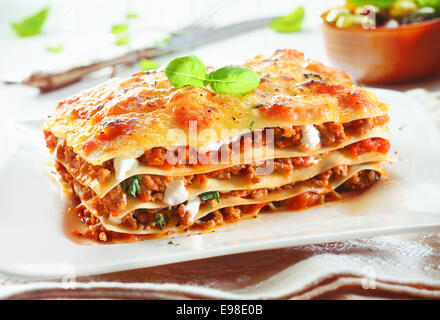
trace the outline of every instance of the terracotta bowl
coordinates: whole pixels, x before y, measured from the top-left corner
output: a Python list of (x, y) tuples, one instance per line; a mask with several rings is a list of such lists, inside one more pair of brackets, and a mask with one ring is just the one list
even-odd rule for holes
[(356, 82), (381, 84), (402, 82), (426, 76), (440, 71), (440, 18), (424, 22), (401, 26), (393, 29), (381, 27), (369, 30), (350, 28), (338, 28), (328, 23), (322, 22), (322, 30), (328, 55), (335, 65), (350, 75)]

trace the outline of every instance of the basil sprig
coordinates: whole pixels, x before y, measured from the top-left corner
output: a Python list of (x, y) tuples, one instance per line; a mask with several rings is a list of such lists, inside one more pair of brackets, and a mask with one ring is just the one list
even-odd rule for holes
[(218, 93), (241, 94), (251, 91), (256, 88), (260, 80), (259, 76), (252, 70), (248, 68), (229, 66), (223, 67), (207, 74), (206, 67), (202, 61), (197, 57), (192, 55), (174, 59), (165, 67), (165, 74), (172, 85), (176, 88), (180, 88), (186, 86), (202, 87), (209, 84), (213, 90)]

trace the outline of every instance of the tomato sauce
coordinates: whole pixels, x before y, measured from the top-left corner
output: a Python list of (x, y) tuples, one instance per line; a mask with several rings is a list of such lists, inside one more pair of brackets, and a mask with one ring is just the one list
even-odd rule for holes
[(384, 154), (388, 152), (390, 148), (390, 143), (388, 140), (381, 138), (371, 138), (369, 139), (363, 140), (350, 145), (346, 147), (352, 157), (357, 157), (362, 154), (369, 152), (378, 152)]

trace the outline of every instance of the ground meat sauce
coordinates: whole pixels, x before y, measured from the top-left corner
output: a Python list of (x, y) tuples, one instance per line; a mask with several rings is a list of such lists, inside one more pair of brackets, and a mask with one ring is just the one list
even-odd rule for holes
[[(336, 193), (332, 191), (330, 183), (334, 180), (347, 176), (348, 166), (342, 165), (333, 168), (310, 179), (292, 184), (270, 189), (238, 190), (227, 192), (220, 192), (220, 197), (235, 197), (245, 199), (260, 199), (268, 196), (274, 192), (290, 190), (300, 184), (315, 188), (328, 189), (327, 193), (319, 193), (310, 192), (290, 199), (277, 202), (274, 206), (296, 210), (303, 209), (326, 202), (339, 200), (340, 196)], [(245, 211), (240, 213), (238, 206), (225, 208), (209, 214), (199, 221), (192, 221), (189, 214), (185, 209), (185, 204), (181, 204), (176, 206), (160, 209), (138, 209), (126, 215), (122, 220), (121, 224), (134, 230), (142, 229), (145, 225), (154, 228), (158, 219), (166, 216), (166, 221), (174, 221), (176, 226), (184, 226), (200, 228), (200, 224), (205, 225), (210, 225), (214, 222), (208, 222), (211, 218), (216, 221), (214, 225), (217, 225), (219, 221), (233, 222), (240, 218)], [(358, 173), (345, 182), (339, 189), (345, 192), (360, 192), (370, 187), (379, 180), (380, 174), (374, 171), (366, 170)], [(201, 208), (213, 206), (216, 200), (211, 199), (206, 201), (202, 201)], [(222, 216), (221, 220), (218, 215), (220, 212)], [(261, 206), (266, 207), (267, 203)]]
[(370, 138), (357, 142), (346, 147), (352, 157), (355, 158), (364, 153), (369, 152), (378, 152), (384, 154), (388, 152), (390, 148), (390, 143), (388, 140), (381, 138)]
[[(101, 199), (88, 187), (82, 185), (77, 187), (93, 208), (105, 216), (111, 215), (116, 216), (125, 209), (128, 197), (131, 197), (123, 187), (119, 185), (114, 188)], [(239, 176), (246, 180), (250, 184), (258, 183), (261, 179), (257, 172), (258, 167), (263, 169), (264, 165), (248, 164), (243, 164), (202, 174), (184, 176), (185, 187), (197, 182), (202, 186), (206, 184), (207, 179), (213, 178), (223, 180), (228, 180), (235, 176)], [(83, 177), (92, 177), (96, 176), (98, 180), (105, 180), (110, 174), (111, 167), (107, 161), (107, 168), (90, 165), (73, 153), (72, 149), (61, 144), (57, 149), (57, 156), (69, 164), (69, 170), (81, 184)], [(172, 178), (167, 176), (151, 175), (139, 175), (140, 192), (136, 195), (138, 199), (144, 202), (149, 202), (162, 201), (164, 196), (165, 189), (172, 180)], [(308, 156), (310, 157), (298, 157), (279, 159), (274, 159), (273, 166), (273, 170), (280, 172), (285, 175), (290, 175), (294, 169), (312, 167), (318, 158)], [(353, 144), (346, 147), (352, 156), (356, 157), (366, 152), (372, 151), (386, 153), (389, 149), (389, 142), (381, 138), (371, 138)], [(68, 183), (72, 183), (70, 176), (61, 164), (57, 163), (56, 168), (62, 178)], [(265, 190), (253, 191), (252, 198), (261, 198), (267, 195)], [(232, 191), (242, 195), (243, 191)], [(322, 187), (322, 185), (314, 185), (317, 187)]]
[[(77, 183), (76, 188), (81, 194), (81, 198), (89, 202), (89, 205), (95, 210), (106, 217), (110, 215), (116, 216), (125, 209), (129, 195), (122, 185), (119, 185), (114, 188), (101, 199), (94, 193), (92, 189), (84, 185)], [(261, 167), (254, 164), (243, 164), (207, 173), (194, 175), (189, 175), (184, 177), (185, 187), (193, 183), (197, 183), (204, 186), (208, 178), (216, 178), (222, 180), (228, 180), (235, 176), (240, 176), (247, 180), (251, 184), (258, 183), (261, 179), (257, 174), (257, 168)], [(140, 191), (136, 196), (143, 202), (147, 202), (162, 201), (166, 187), (172, 181), (172, 177), (155, 175), (140, 175)], [(278, 171), (284, 174), (289, 175), (295, 168), (312, 166), (314, 158), (310, 157), (295, 157), (297, 158), (275, 159), (273, 163), (274, 171)], [(63, 180), (68, 184), (73, 185), (73, 178), (61, 163), (56, 162), (55, 167)]]
[[(164, 169), (168, 169), (185, 166), (192, 167), (200, 165), (206, 165), (215, 161), (219, 161), (219, 155), (229, 155), (229, 160), (233, 153), (233, 142), (228, 145), (221, 146), (226, 150), (214, 151), (208, 152), (202, 156), (198, 156), (197, 151), (186, 147), (177, 148), (173, 153), (162, 147), (158, 147), (147, 150), (144, 153), (138, 160), (146, 165), (160, 167)], [(385, 115), (372, 118), (361, 119), (342, 124), (331, 122), (320, 124), (315, 126), (320, 133), (321, 145), (324, 147), (335, 146), (341, 144), (349, 137), (363, 135), (376, 126), (381, 126), (389, 121), (389, 116)], [(268, 128), (261, 133), (247, 134), (243, 135), (239, 142), (241, 152), (243, 152), (245, 147), (256, 147), (264, 146), (266, 142), (266, 134), (268, 129), (272, 129), (274, 133), (274, 145), (279, 149), (300, 147), (302, 135), (300, 126), (293, 126), (289, 128)]]
[[(328, 202), (337, 201), (341, 199), (340, 193), (352, 192), (358, 194), (367, 190), (380, 179), (380, 173), (372, 170), (364, 170), (357, 173), (335, 190), (321, 193), (307, 192), (289, 199), (268, 203), (234, 206), (214, 211), (193, 223), (188, 220), (184, 204), (169, 208), (159, 209), (138, 209), (126, 215), (121, 221), (122, 225), (134, 230), (140, 229), (146, 226), (162, 229), (165, 225), (158, 227), (156, 221), (167, 221), (178, 226), (182, 225), (187, 227), (183, 232), (190, 230), (208, 230), (229, 223), (235, 222), (253, 213), (255, 218), (260, 214), (269, 213), (275, 210), (301, 210)], [(137, 235), (113, 232), (105, 229), (97, 218), (88, 211), (83, 204), (79, 204), (79, 199), (76, 199), (77, 205), (69, 209), (69, 214), (77, 215), (87, 227), (87, 231), (70, 230), (75, 235), (102, 242), (129, 242), (156, 238), (169, 235), (169, 231), (161, 234), (149, 235)], [(347, 166), (337, 166), (311, 179), (298, 183), (306, 183), (313, 186), (326, 186), (332, 179), (336, 179), (347, 174)], [(249, 197), (255, 196), (263, 190), (251, 190), (235, 195)], [(291, 185), (262, 191), (266, 194), (282, 188), (292, 188), (292, 184)], [(213, 199), (203, 202), (203, 206), (212, 204)]]
[(92, 180), (97, 179), (101, 184), (105, 184), (110, 177), (113, 170), (113, 166), (112, 161), (106, 161), (100, 166), (90, 164), (83, 159), (73, 151), (73, 148), (68, 146), (62, 141), (56, 148), (56, 156), (58, 160), (67, 164), (69, 171), (76, 180), (82, 183), (88, 179)]
[[(88, 163), (75, 153), (71, 147), (66, 146), (64, 142), (59, 143), (57, 148), (57, 138), (51, 133), (45, 130), (44, 134), (47, 146), (51, 150), (56, 150), (57, 159), (68, 164), (70, 173), (80, 182), (84, 183), (85, 179), (93, 180), (96, 178), (101, 184), (105, 184), (114, 170), (111, 160), (105, 162), (100, 166), (92, 165)], [(147, 150), (138, 159), (141, 163), (166, 169), (170, 169), (174, 167), (189, 166), (206, 165), (215, 160), (220, 161), (219, 156), (227, 155), (229, 160), (233, 153), (231, 144), (221, 147), (225, 150), (208, 152), (202, 157), (194, 150), (184, 147), (184, 152), (175, 151), (177, 162), (170, 164), (167, 158), (167, 149), (160, 147)], [(389, 119), (388, 115), (371, 118), (356, 120), (342, 125), (337, 123), (326, 123), (316, 126), (320, 134), (322, 146), (328, 146), (341, 144), (348, 136), (364, 134), (373, 127), (385, 124)], [(274, 128), (275, 146), (279, 148), (299, 147), (301, 139), (301, 131), (299, 127)], [(364, 140), (347, 147), (353, 157), (357, 157), (363, 153), (371, 151), (386, 153), (389, 149), (390, 145), (387, 140), (379, 138), (373, 138)], [(307, 167), (308, 157), (289, 158), (290, 164), (277, 158), (275, 165), (275, 170), (280, 170), (287, 174), (291, 171), (293, 166), (300, 167)], [(243, 136), (240, 142), (241, 152), (244, 146), (256, 146), (265, 144), (265, 132), (252, 135), (248, 134)], [(219, 171), (216, 178), (229, 177), (230, 174), (223, 175), (223, 171)], [(257, 181), (254, 176), (250, 175), (250, 180)], [(201, 164), (199, 159), (205, 159)], [(235, 167), (230, 172), (236, 171)], [(246, 142), (243, 140), (253, 140)]]
[(138, 235), (114, 232), (106, 229), (101, 223), (98, 218), (93, 215), (84, 205), (80, 203), (79, 199), (74, 199), (74, 205), (68, 209), (68, 214), (77, 216), (84, 225), (84, 230), (71, 229), (69, 230), (74, 236), (93, 240), (98, 242), (111, 243), (116, 243), (133, 242), (168, 236), (168, 232), (158, 235)]
[(57, 145), (57, 143), (58, 139), (50, 132), (45, 130), (43, 132), (47, 148), (52, 152), (54, 151)]
[(361, 193), (366, 191), (377, 182), (380, 180), (380, 173), (372, 170), (365, 170), (357, 173), (335, 190), (340, 193), (348, 192)]

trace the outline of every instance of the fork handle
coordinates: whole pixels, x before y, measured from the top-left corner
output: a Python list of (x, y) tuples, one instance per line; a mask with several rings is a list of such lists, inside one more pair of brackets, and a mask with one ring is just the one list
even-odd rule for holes
[(149, 48), (141, 49), (128, 52), (124, 55), (86, 65), (76, 67), (57, 73), (49, 73), (41, 72), (32, 74), (31, 76), (22, 82), (22, 84), (39, 88), (41, 92), (47, 92), (69, 85), (78, 81), (87, 75), (106, 67), (115, 67), (122, 64), (131, 65), (143, 58), (153, 58), (169, 52), (166, 50), (154, 47)]

